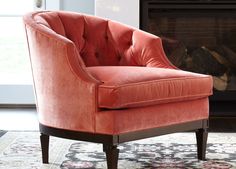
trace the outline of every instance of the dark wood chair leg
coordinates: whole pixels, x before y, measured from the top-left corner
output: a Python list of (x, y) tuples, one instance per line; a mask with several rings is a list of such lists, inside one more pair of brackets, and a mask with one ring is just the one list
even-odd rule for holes
[(117, 147), (118, 146), (113, 146), (103, 145), (103, 150), (106, 154), (107, 161), (107, 165), (108, 169), (117, 169), (118, 162), (119, 150)]
[(197, 145), (198, 159), (201, 160), (206, 160), (205, 155), (206, 157), (206, 154), (207, 140), (208, 134), (207, 129), (199, 129), (196, 131)]
[(42, 160), (44, 164), (48, 164), (48, 159), (49, 155), (48, 157), (49, 147), (49, 136), (42, 133), (41, 134), (40, 139), (41, 143), (42, 155)]

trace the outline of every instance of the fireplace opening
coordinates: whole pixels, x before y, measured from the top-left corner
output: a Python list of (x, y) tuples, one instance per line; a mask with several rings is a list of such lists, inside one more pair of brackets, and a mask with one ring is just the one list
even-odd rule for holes
[(212, 75), (214, 80), (214, 94), (211, 100), (218, 101), (236, 101), (236, 2), (232, 0), (225, 1), (215, 0), (140, 0), (140, 28), (146, 31), (161, 37), (165, 52), (170, 61), (176, 66), (184, 70), (200, 73)]

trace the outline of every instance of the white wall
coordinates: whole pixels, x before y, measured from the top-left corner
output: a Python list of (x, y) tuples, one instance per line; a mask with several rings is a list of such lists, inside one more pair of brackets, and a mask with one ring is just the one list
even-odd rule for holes
[(61, 0), (60, 5), (60, 9), (62, 10), (78, 12), (83, 13), (90, 14), (94, 15), (95, 7), (95, 3), (94, 1), (96, 0)]
[(45, 7), (46, 10), (59, 10), (60, 8), (61, 3), (60, 0), (46, 0)]
[(95, 0), (95, 15), (107, 18), (121, 22), (134, 27), (139, 28), (139, 0)]
[(46, 10), (60, 10), (71, 11), (89, 14), (98, 16), (118, 21), (134, 27), (139, 28), (139, 0), (43, 0), (46, 1), (45, 6)]
[(1, 90), (0, 99), (0, 104), (35, 104), (34, 94), (33, 87), (32, 85), (0, 85), (0, 92)]

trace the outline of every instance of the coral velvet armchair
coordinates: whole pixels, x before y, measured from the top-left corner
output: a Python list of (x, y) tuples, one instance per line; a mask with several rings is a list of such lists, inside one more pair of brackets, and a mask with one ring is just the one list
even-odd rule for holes
[(119, 150), (116, 145), (124, 142), (182, 131), (192, 130), (196, 131), (198, 154), (198, 159), (205, 160), (209, 109), (208, 96), (212, 94), (212, 80), (211, 76), (183, 71), (178, 69), (169, 62), (163, 50), (161, 38), (117, 22), (93, 16), (69, 12), (55, 11), (42, 11), (30, 13), (24, 16), (24, 22), (26, 30), (33, 75), (41, 135), (40, 137), (42, 149), (43, 163), (48, 163), (49, 136), (53, 136), (92, 142), (103, 144), (103, 149), (106, 154), (108, 169), (117, 169)]

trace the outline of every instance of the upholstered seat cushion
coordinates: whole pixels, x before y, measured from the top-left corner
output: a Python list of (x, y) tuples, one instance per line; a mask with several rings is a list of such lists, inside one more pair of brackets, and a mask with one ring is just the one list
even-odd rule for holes
[(98, 100), (100, 108), (108, 108), (112, 109), (121, 108), (134, 107), (154, 105), (156, 104), (174, 102), (188, 100), (192, 100), (206, 97), (212, 94), (212, 80), (210, 76), (178, 70), (161, 68), (138, 67), (132, 66), (98, 66), (94, 67), (87, 67), (87, 71), (94, 77), (104, 83), (99, 86)]

